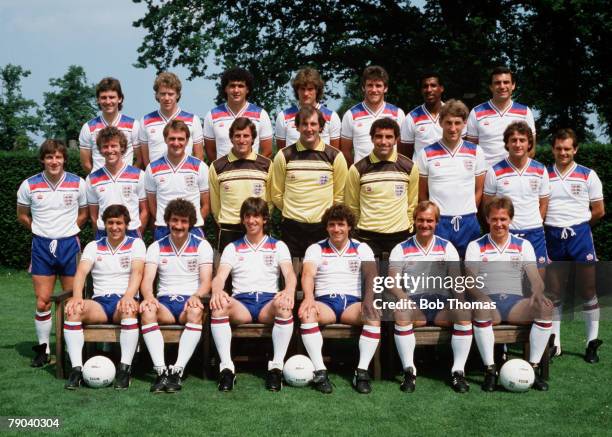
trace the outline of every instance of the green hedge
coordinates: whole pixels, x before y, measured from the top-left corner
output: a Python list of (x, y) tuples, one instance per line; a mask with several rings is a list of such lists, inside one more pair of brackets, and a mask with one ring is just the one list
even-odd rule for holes
[[(21, 182), (28, 177), (42, 170), (36, 153), (31, 151), (20, 151), (18, 152), (0, 152), (0, 166), (3, 184), (0, 188), (0, 203), (2, 207), (0, 211), (0, 265), (22, 269), (26, 268), (29, 264), (31, 235), (24, 230), (16, 220), (16, 192)], [(577, 156), (579, 163), (596, 170), (604, 185), (604, 194), (606, 201), (606, 212), (612, 215), (612, 147), (608, 145), (595, 144), (582, 146)], [(612, 220), (605, 218), (594, 230), (594, 236), (598, 255), (601, 260), (612, 260), (612, 246), (603, 244), (612, 234)], [(71, 150), (67, 166), (68, 171), (84, 176), (79, 164), (78, 151)], [(549, 148), (542, 147), (537, 150), (536, 159), (545, 164), (552, 162), (552, 155)], [(214, 226), (209, 216), (206, 227), (206, 232), (213, 245), (215, 237)], [(90, 241), (92, 237), (90, 227), (86, 228), (81, 234), (81, 241), (83, 245)], [(275, 217), (273, 234), (278, 232), (278, 217)], [(145, 239), (151, 240), (148, 234)]]

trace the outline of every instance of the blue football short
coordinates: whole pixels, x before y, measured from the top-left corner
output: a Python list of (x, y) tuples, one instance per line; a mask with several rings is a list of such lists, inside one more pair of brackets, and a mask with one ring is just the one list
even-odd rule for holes
[(74, 276), (76, 272), (77, 260), (80, 253), (80, 244), (78, 236), (69, 237), (57, 239), (51, 239), (34, 235), (32, 241), (30, 273), (34, 275), (55, 276), (55, 275), (66, 276)]
[(546, 244), (546, 240), (543, 226), (540, 228), (536, 228), (525, 230), (510, 230), (511, 233), (530, 242), (534, 249), (538, 269), (539, 268), (545, 268), (549, 261)]
[(513, 307), (519, 302), (525, 298), (521, 295), (509, 294), (501, 293), (497, 294), (489, 294), (488, 296), (496, 305), (496, 310), (500, 313), (502, 322), (506, 322), (508, 320), (508, 316)]
[(340, 319), (342, 314), (347, 308), (353, 304), (362, 301), (358, 297), (350, 295), (340, 294), (330, 294), (316, 297), (315, 300), (319, 302), (323, 303), (329, 307), (333, 310), (336, 316), (336, 323), (340, 323)]
[(244, 305), (251, 315), (252, 321), (254, 323), (258, 322), (258, 317), (263, 307), (275, 297), (276, 293), (266, 292), (247, 292), (233, 295), (232, 297)]
[(172, 314), (175, 318), (175, 322), (178, 323), (180, 315), (184, 310), (187, 302), (191, 296), (189, 295), (165, 295), (157, 298), (160, 304), (164, 305)]
[(108, 323), (112, 323), (114, 314), (116, 310), (118, 303), (123, 296), (116, 294), (107, 294), (109, 295), (97, 296), (92, 299), (98, 303), (102, 306), (107, 318)]
[(429, 324), (433, 323), (435, 319), (438, 314), (443, 309), (437, 308), (421, 308), (421, 300), (422, 300), (428, 303), (433, 303), (442, 302), (446, 305), (448, 298), (446, 295), (430, 293), (423, 293), (419, 294), (411, 295), (410, 299), (414, 301), (421, 312), (425, 315), (427, 323)]
[(588, 222), (585, 222), (580, 224), (569, 227), (558, 227), (546, 226), (545, 231), (548, 253), (552, 261), (576, 261), (582, 263), (593, 263), (597, 261), (591, 229)]
[(468, 214), (460, 216), (440, 216), (440, 220), (436, 227), (435, 234), (440, 237), (449, 240), (457, 250), (462, 260), (464, 258), (467, 247), (470, 242), (480, 237), (481, 233), (480, 226), (477, 219), (476, 214)]

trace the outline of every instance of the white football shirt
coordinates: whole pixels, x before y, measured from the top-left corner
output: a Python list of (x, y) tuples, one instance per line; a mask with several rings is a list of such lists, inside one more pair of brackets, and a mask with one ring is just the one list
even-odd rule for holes
[[(276, 139), (285, 140), (286, 146), (292, 145), (298, 141), (300, 135), (295, 124), (295, 117), (299, 110), (298, 105), (293, 105), (278, 114), (275, 126), (275, 135)], [(338, 114), (325, 106), (318, 103), (316, 107), (320, 110), (324, 117), (326, 122), (321, 135), (320, 135), (325, 144), (330, 145), (330, 140), (340, 139), (341, 123)]]

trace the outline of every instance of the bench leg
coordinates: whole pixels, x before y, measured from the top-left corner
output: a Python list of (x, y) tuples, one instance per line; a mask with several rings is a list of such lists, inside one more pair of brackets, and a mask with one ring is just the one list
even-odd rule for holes
[(203, 324), (202, 341), (202, 357), (203, 361), (202, 376), (203, 379), (208, 379), (208, 376), (211, 374), (210, 363), (211, 337), (210, 318), (207, 317), (207, 313), (204, 316), (205, 323)]

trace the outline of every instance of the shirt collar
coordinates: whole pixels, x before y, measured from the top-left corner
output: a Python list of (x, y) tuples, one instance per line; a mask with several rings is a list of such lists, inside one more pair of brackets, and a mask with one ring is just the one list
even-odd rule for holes
[[(382, 161), (375, 155), (374, 151), (372, 151), (369, 156), (370, 161), (374, 164)], [(392, 162), (396, 162), (397, 160), (397, 151), (395, 150), (394, 149), (389, 159), (388, 159), (384, 161)]]
[[(230, 150), (230, 152), (228, 154), (228, 160), (231, 162), (233, 162), (240, 159), (234, 154), (232, 150)], [(244, 159), (255, 161), (257, 157), (257, 156), (256, 152), (252, 150), (250, 154), (245, 158)]]
[[(320, 151), (324, 151), (325, 149), (325, 144), (321, 138), (319, 142), (319, 144), (312, 150)], [(302, 145), (300, 141), (298, 139), (296, 147), (298, 152), (300, 151), (309, 150), (311, 150)]]

